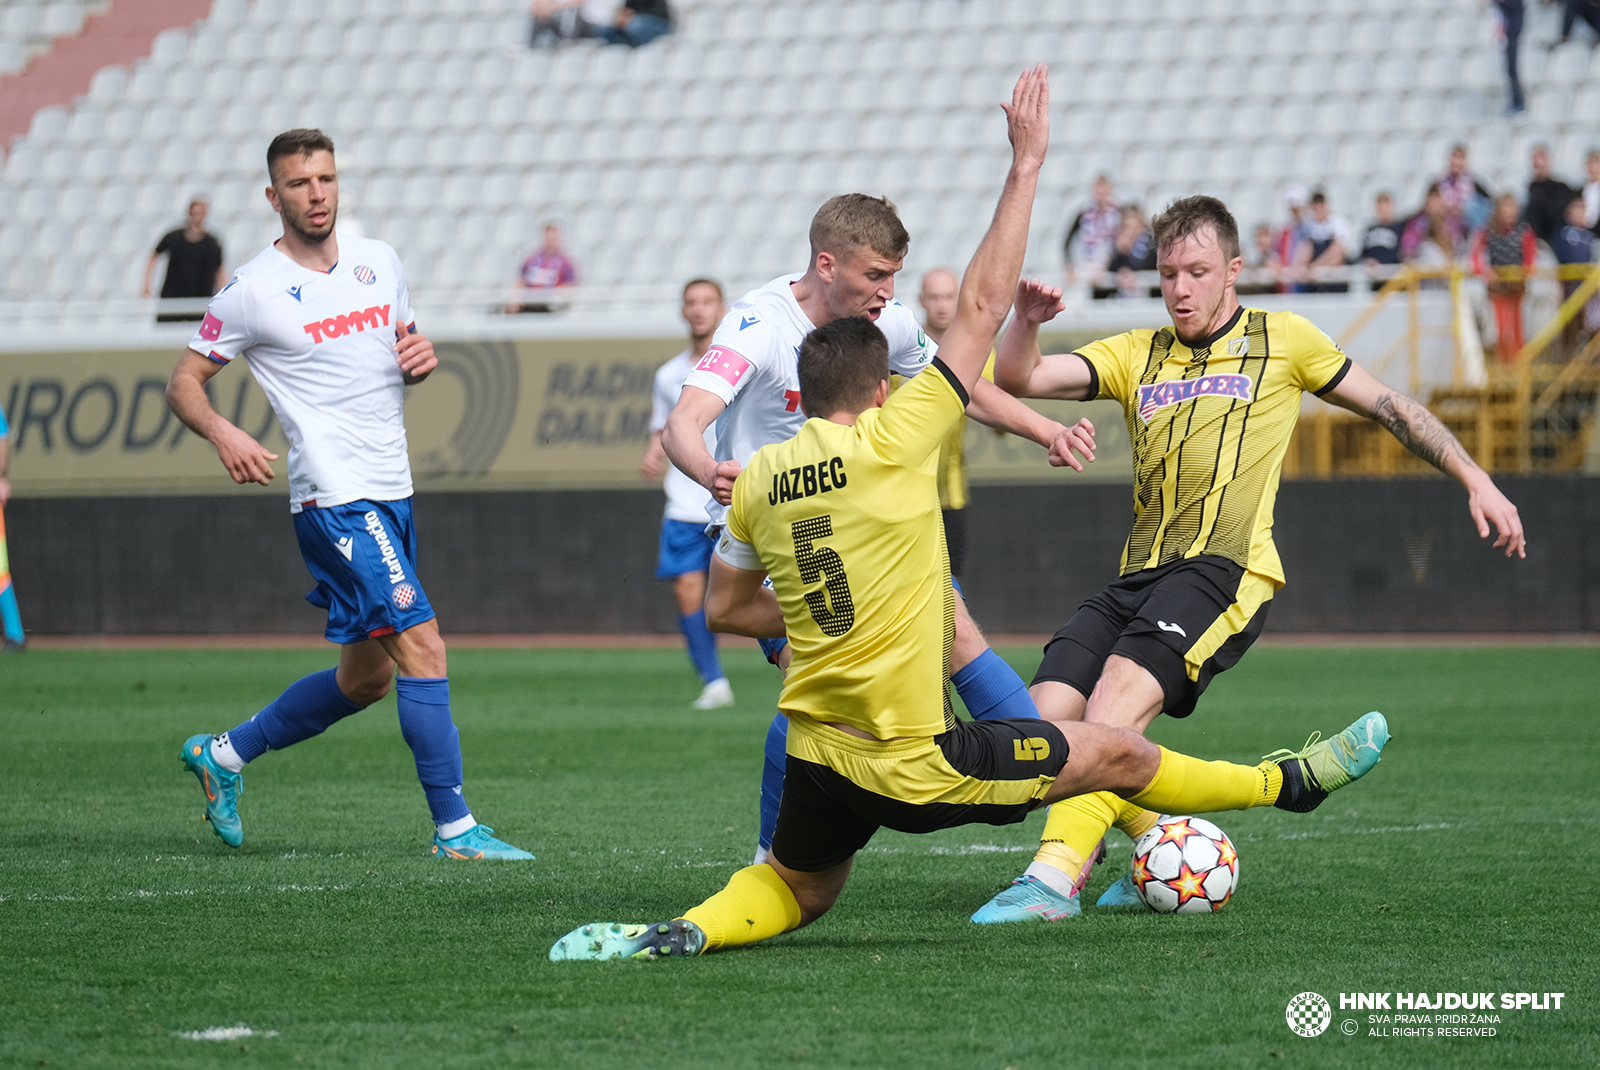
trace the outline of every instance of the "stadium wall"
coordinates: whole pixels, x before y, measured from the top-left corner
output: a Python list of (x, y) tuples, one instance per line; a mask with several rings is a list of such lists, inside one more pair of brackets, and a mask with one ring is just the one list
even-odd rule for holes
[[(1504, 631), (1600, 631), (1600, 543), (1588, 535), (1600, 527), (1600, 478), (1502, 478), (1531, 534), (1528, 560), (1510, 563), (1475, 537), (1460, 488), (1442, 479), (1288, 483), (1279, 493), (1277, 538), (1290, 583), (1273, 602), (1269, 632)], [(320, 633), (322, 616), (301, 598), (311, 588), (280, 496), (14, 498), (7, 512), (12, 570), (27, 626), (38, 634)], [(447, 633), (546, 632), (673, 632), (676, 620), (669, 590), (653, 578), (661, 499), (655, 490), (590, 490), (423, 493), (416, 500), (421, 574)], [(975, 617), (992, 632), (1047, 632), (1059, 627), (1083, 599), (1114, 576), (1131, 511), (1127, 486), (1084, 484), (1072, 486), (983, 486), (973, 489), (966, 586)]]

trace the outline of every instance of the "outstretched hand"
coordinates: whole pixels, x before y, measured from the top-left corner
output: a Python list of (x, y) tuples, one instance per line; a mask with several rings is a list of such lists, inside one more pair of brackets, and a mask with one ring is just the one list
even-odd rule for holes
[(1019, 280), (1014, 303), (1016, 314), (1019, 319), (1030, 324), (1041, 324), (1048, 321), (1063, 310), (1062, 288), (1045, 284), (1037, 278)]
[(1086, 418), (1082, 418), (1077, 424), (1064, 428), (1050, 444), (1049, 461), (1053, 467), (1070, 467), (1079, 472), (1084, 471), (1084, 465), (1073, 453), (1079, 453), (1087, 463), (1093, 463), (1095, 459), (1094, 425)]
[(1010, 105), (1001, 104), (1008, 118), (1008, 136), (1013, 147), (1015, 160), (1019, 163), (1029, 163), (1035, 166), (1042, 165), (1048, 144), (1049, 134), (1049, 103), (1048, 70), (1046, 64), (1040, 63), (1022, 74), (1014, 89)]
[(1518, 510), (1486, 476), (1480, 484), (1469, 487), (1469, 510), (1481, 538), (1489, 537), (1492, 524), (1497, 537), (1492, 546), (1503, 549), (1506, 557), (1526, 558), (1526, 541)]

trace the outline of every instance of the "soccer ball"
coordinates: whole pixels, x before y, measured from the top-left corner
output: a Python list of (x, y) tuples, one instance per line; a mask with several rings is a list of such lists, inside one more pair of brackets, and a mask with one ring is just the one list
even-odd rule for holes
[(1226, 905), (1237, 885), (1240, 860), (1228, 836), (1212, 822), (1194, 817), (1165, 817), (1135, 843), (1132, 867), (1133, 881), (1143, 901), (1155, 912), (1214, 912)]

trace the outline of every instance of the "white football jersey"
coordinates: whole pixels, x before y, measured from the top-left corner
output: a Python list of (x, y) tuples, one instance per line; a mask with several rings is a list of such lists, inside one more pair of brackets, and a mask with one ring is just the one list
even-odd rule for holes
[[(719, 324), (710, 348), (690, 372), (685, 383), (720, 396), (727, 406), (714, 423), (718, 440), (713, 455), (718, 461), (735, 460), (744, 465), (759, 448), (795, 436), (807, 419), (800, 407), (797, 361), (801, 342), (815, 327), (793, 297), (792, 284), (803, 277), (804, 273), (782, 276), (743, 296)], [(885, 306), (876, 323), (888, 340), (890, 371), (909, 377), (928, 367), (938, 348), (923, 332), (910, 310), (895, 300)], [(720, 524), (727, 509), (714, 501), (707, 507), (713, 521)]]
[[(669, 462), (664, 479), (667, 502), (664, 515), (667, 519), (702, 524), (708, 523), (707, 505), (713, 500), (708, 490)], [(650, 428), (652, 433), (661, 431), (678, 399), (691, 366), (692, 351), (686, 349), (661, 366), (655, 373)], [(716, 434), (713, 426), (706, 429), (705, 438), (708, 451), (715, 450)]]
[(403, 377), (394, 352), (398, 331), (414, 329), (407, 285), (398, 255), (387, 243), (343, 233), (339, 237), (339, 262), (327, 273), (301, 266), (273, 245), (238, 269), (227, 286), (214, 297), (190, 346), (221, 365), (243, 356), (272, 406), (290, 444), (287, 464), (292, 513), (311, 505), (327, 507), (364, 499), (391, 501), (411, 496), (412, 485), (403, 415)]

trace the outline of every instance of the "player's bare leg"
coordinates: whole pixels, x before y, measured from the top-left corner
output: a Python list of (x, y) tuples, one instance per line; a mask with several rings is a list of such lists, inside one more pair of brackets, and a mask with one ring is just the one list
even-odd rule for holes
[(952, 683), (975, 720), (1034, 718), (1039, 716), (1025, 684), (1015, 670), (990, 648), (981, 630), (970, 615), (961, 591), (957, 587), (954, 591), (955, 638), (952, 647), (950, 670)]

